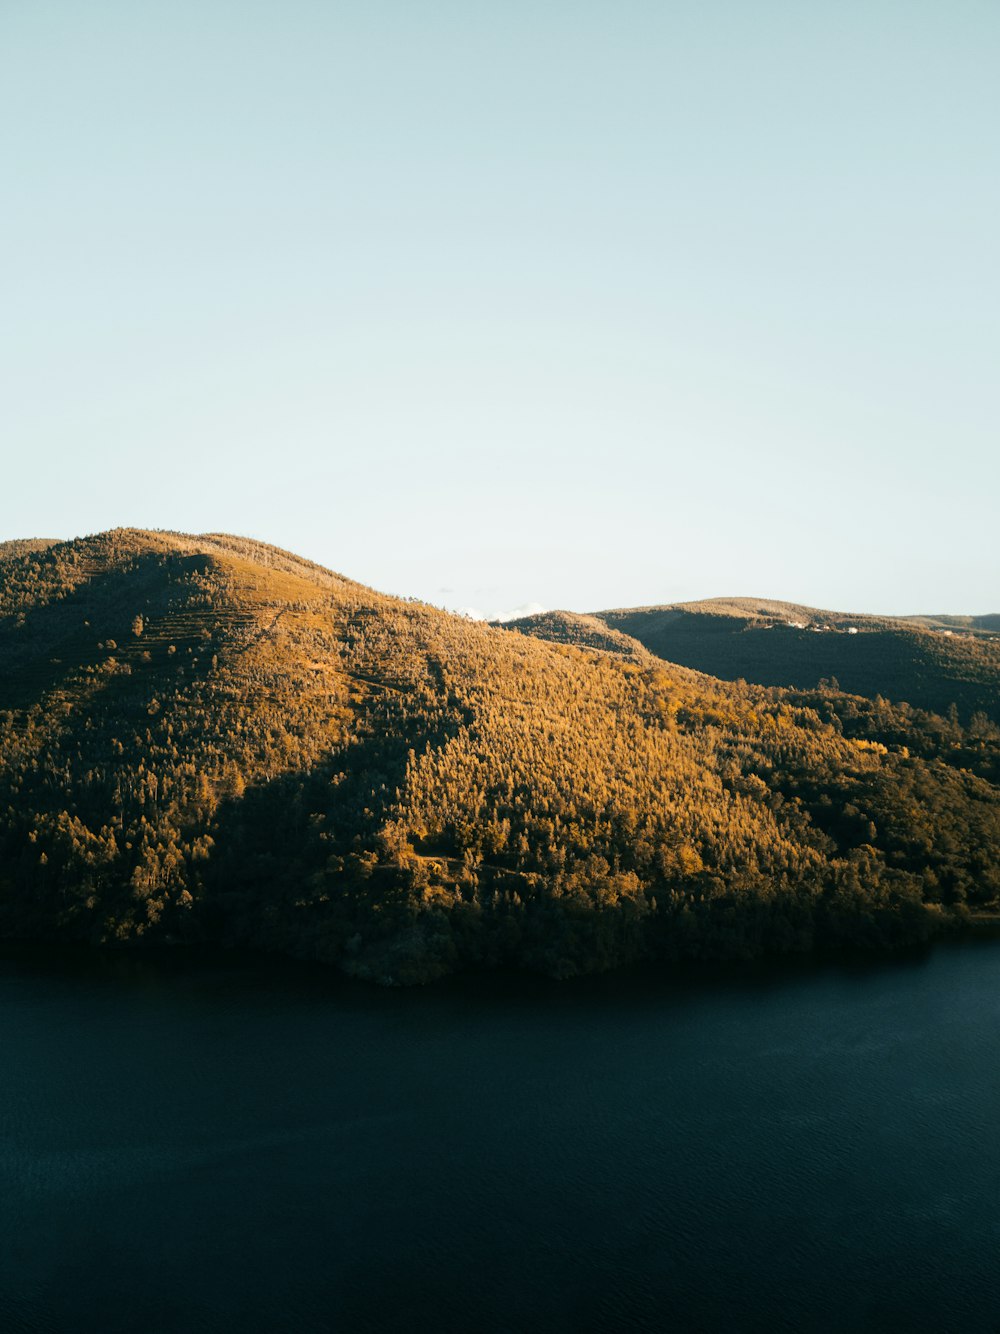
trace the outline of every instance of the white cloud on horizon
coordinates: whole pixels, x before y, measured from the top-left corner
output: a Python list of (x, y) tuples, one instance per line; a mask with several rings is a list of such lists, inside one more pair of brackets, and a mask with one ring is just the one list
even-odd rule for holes
[(492, 619), (503, 622), (510, 621), (545, 612), (547, 608), (534, 600), (508, 611), (496, 614)]

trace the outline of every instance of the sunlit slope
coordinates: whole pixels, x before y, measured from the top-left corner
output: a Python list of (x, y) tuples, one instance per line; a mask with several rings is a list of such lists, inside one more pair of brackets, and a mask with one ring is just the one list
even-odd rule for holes
[(376, 980), (420, 981), (460, 967), (509, 964), (565, 975), (646, 956), (739, 955), (847, 940), (872, 946), (919, 938), (967, 908), (991, 908), (998, 895), (997, 729), (939, 734), (888, 708), (868, 715), (844, 696), (825, 695), (808, 704), (782, 692), (724, 684), (648, 658), (545, 642), (384, 596), (272, 547), (222, 535), (199, 537), (122, 530), (0, 560), (0, 932), (125, 943), (207, 939), (246, 943), (328, 960)]
[(28, 554), (36, 554), (44, 551), (58, 543), (58, 539), (15, 539), (0, 542), (0, 560)]
[(647, 663), (651, 655), (639, 641), (610, 627), (594, 616), (558, 610), (538, 613), (508, 621), (499, 622), (504, 628), (549, 641), (613, 654), (629, 661)]
[(938, 614), (906, 616), (900, 619), (933, 629), (957, 631), (983, 635), (991, 635), (1000, 634), (1000, 614), (972, 615), (959, 615)]
[(944, 714), (954, 705), (966, 721), (979, 710), (1000, 723), (1000, 636), (992, 631), (994, 617), (944, 618), (899, 618), (856, 616), (790, 604), (750, 599), (717, 599), (704, 602), (606, 611), (595, 614), (594, 619), (641, 642), (651, 653), (727, 680), (745, 679), (763, 684), (813, 689), (823, 680), (834, 680), (844, 691), (873, 698), (879, 695)]

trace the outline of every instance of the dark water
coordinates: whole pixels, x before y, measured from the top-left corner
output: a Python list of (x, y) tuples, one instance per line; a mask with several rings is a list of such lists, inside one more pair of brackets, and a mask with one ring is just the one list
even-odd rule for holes
[(402, 993), (354, 987), (320, 971), (236, 957), (41, 956), (22, 952), (0, 956), (0, 1330), (6, 1331), (289, 1331), (890, 1330), (1000, 1330), (1000, 944), (941, 949), (922, 959), (858, 968), (734, 972), (667, 981), (646, 975), (558, 985), (504, 978)]

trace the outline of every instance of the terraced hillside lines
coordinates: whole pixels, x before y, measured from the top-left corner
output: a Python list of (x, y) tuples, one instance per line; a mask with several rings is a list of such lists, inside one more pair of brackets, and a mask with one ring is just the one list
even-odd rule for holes
[(933, 930), (1000, 909), (1000, 730), (986, 719), (968, 724), (828, 689), (793, 692), (722, 681), (661, 659), (617, 629), (562, 613), (526, 620), (517, 634), (388, 597), (276, 548), (237, 537), (120, 530), (0, 558), (0, 932), (107, 942), (226, 940), (328, 960), (360, 976), (394, 982), (424, 981), (457, 968), (511, 965), (563, 976), (645, 957), (743, 955), (847, 941), (875, 947), (922, 939)]

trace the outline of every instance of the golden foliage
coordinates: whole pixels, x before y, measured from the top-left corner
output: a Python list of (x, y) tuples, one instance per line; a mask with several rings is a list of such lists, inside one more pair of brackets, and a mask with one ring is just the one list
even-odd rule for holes
[(120, 531), (0, 557), (0, 929), (108, 940), (220, 938), (329, 958), (362, 975), (413, 982), (468, 964), (516, 963), (561, 975), (649, 954), (743, 954), (848, 939), (872, 945), (919, 937), (968, 902), (990, 906), (998, 895), (997, 732), (985, 718), (970, 726), (824, 690), (811, 695), (722, 682), (610, 642), (552, 643), (384, 596), (276, 549), (237, 538)]

